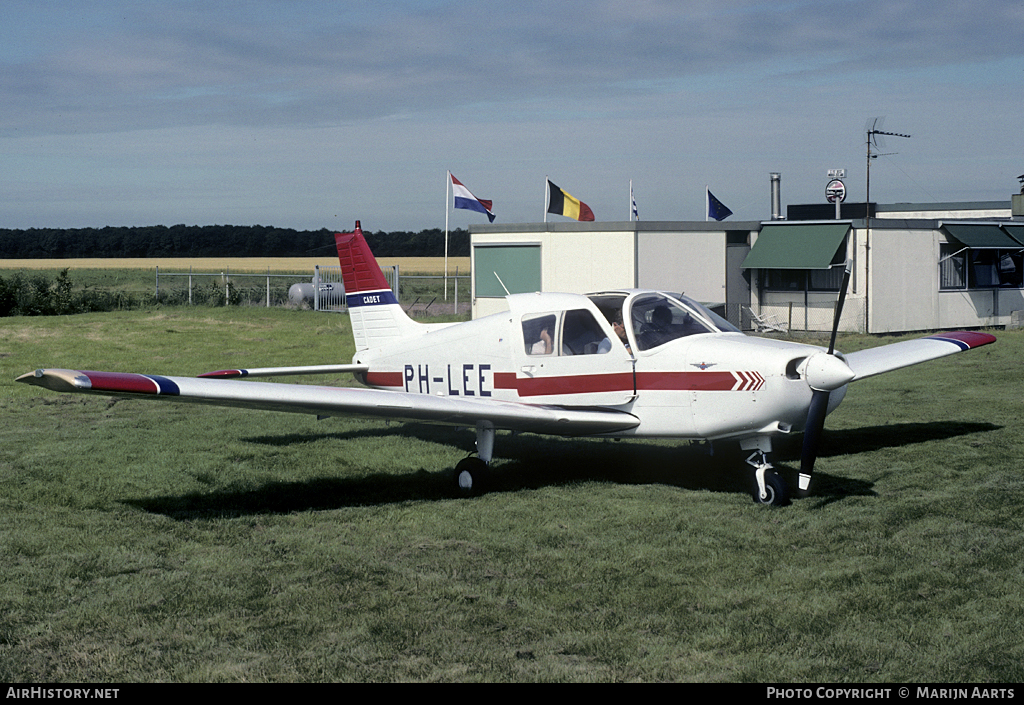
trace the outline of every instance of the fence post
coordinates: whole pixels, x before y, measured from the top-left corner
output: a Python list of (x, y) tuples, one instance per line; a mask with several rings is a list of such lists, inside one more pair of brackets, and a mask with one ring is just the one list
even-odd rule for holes
[(188, 284), (188, 302), (190, 306), (193, 304), (193, 298), (192, 289), (193, 285), (192, 274), (193, 269), (190, 264)]
[(268, 265), (267, 274), (267, 292), (266, 307), (270, 308), (270, 269)]
[(315, 265), (314, 270), (313, 284), (314, 290), (314, 311), (320, 311), (319, 292), (319, 284), (320, 278), (319, 265)]
[(159, 266), (156, 266), (155, 290), (155, 295), (157, 303), (159, 303)]

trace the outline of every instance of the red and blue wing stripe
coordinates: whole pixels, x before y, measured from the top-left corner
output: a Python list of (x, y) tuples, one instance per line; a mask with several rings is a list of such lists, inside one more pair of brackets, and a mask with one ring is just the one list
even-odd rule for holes
[(88, 385), (81, 384), (80, 378), (76, 379), (75, 386), (82, 387), (98, 392), (145, 394), (176, 396), (180, 394), (179, 386), (172, 380), (162, 376), (131, 373), (122, 373), (87, 371), (82, 371), (78, 373), (86, 378)]
[(929, 336), (925, 339), (948, 342), (958, 346), (962, 352), (971, 349), (994, 342), (996, 338), (989, 334), (972, 331), (956, 331), (958, 332), (941, 333)]

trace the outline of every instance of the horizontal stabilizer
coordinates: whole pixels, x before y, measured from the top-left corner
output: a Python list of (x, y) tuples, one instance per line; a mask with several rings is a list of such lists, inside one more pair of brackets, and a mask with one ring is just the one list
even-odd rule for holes
[(925, 337), (845, 354), (844, 358), (855, 374), (854, 381), (871, 377), (875, 375), (975, 348), (995, 342), (995, 336), (985, 333), (969, 331), (940, 333)]

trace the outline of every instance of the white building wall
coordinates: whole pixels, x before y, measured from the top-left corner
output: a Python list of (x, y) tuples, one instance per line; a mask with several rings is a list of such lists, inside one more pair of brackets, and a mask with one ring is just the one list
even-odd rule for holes
[(1024, 291), (1017, 289), (986, 289), (965, 291), (938, 291), (939, 313), (939, 322), (936, 328), (950, 329), (964, 327), (982, 327), (1008, 325), (1011, 321), (1011, 314), (1015, 311), (1024, 311)]
[(635, 271), (634, 232), (566, 232), (544, 233), (542, 239), (542, 286), (544, 291), (551, 291), (582, 294), (607, 289), (627, 288), (635, 286)]
[(723, 231), (686, 232), (674, 231), (640, 231), (637, 235), (638, 287), (660, 289), (673, 292), (681, 292), (698, 301), (710, 303), (721, 303), (726, 301), (726, 237)]
[(869, 333), (882, 333), (939, 328), (938, 301), (938, 265), (939, 249), (937, 232), (930, 229), (871, 229), (868, 257), (868, 295)]
[[(635, 270), (634, 233), (630, 231), (553, 231), (520, 231), (473, 233), (472, 240), (473, 245), (492, 243), (500, 244), (539, 243), (541, 248), (541, 287), (543, 291), (583, 294), (606, 289), (631, 288), (635, 286)], [(508, 306), (504, 298), (473, 297), (472, 316), (476, 318), (507, 310)]]

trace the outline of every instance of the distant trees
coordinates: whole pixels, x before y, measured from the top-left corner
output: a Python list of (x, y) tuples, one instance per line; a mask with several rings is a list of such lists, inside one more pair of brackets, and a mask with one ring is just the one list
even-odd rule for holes
[[(180, 224), (175, 226), (116, 227), (69, 229), (0, 229), (0, 259), (39, 259), (181, 257), (284, 257), (317, 256), (334, 251), (333, 230), (302, 231), (264, 226), (241, 226), (225, 225), (191, 226)], [(377, 257), (434, 257), (444, 255), (444, 230), (435, 228), (413, 232), (403, 231), (366, 233), (367, 240)], [(469, 256), (469, 232), (463, 229), (449, 231), (449, 256)]]

